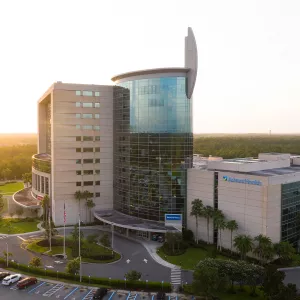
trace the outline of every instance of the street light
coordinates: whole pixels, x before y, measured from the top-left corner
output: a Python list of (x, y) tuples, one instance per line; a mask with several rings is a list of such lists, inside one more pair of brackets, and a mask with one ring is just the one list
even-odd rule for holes
[(127, 281), (126, 277), (124, 277), (125, 283), (125, 290), (126, 288), (126, 279)]
[(162, 281), (162, 291), (163, 289), (163, 285), (164, 281)]
[(146, 289), (148, 289), (148, 280), (146, 280)]
[(90, 283), (90, 274), (89, 276), (89, 285)]
[(46, 266), (45, 268), (45, 277), (46, 275)]
[(109, 277), (109, 284), (111, 287), (111, 277)]
[(57, 272), (57, 281), (58, 279), (58, 270)]
[(6, 241), (6, 264), (8, 268), (8, 244)]

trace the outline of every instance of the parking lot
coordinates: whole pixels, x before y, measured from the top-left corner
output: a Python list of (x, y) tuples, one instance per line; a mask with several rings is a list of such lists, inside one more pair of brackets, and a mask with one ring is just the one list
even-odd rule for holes
[[(37, 283), (23, 290), (19, 290), (16, 283), (10, 286), (5, 286), (1, 285), (0, 290), (0, 299), (5, 295), (5, 299), (18, 299), (22, 298), (29, 299), (45, 299), (44, 297), (60, 299), (77, 300), (89, 300), (93, 299), (93, 295), (97, 288), (89, 288), (78, 286), (71, 285), (64, 283), (53, 283), (45, 281), (38, 281)], [(156, 300), (156, 293), (138, 292), (139, 293), (133, 292), (113, 290), (109, 290), (107, 295), (102, 300)], [(176, 296), (167, 296), (167, 300), (181, 300), (181, 298)]]

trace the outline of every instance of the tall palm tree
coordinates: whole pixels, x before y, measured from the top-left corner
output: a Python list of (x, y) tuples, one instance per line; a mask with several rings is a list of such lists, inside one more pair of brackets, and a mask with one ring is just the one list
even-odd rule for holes
[(208, 245), (210, 243), (209, 236), (209, 231), (210, 219), (213, 218), (213, 213), (214, 211), (212, 207), (210, 206), (205, 206), (203, 209), (203, 215), (206, 219), (207, 223), (207, 241)]
[(86, 205), (90, 212), (90, 223), (92, 218), (91, 217), (91, 211), (94, 206), (95, 208), (95, 204), (92, 199), (88, 199), (86, 203)]
[(190, 216), (194, 216), (196, 221), (196, 242), (198, 245), (198, 218), (202, 216), (203, 210), (203, 204), (202, 200), (198, 199), (194, 199), (191, 204), (192, 204), (190, 215)]
[(93, 197), (93, 194), (90, 192), (86, 190), (82, 193), (82, 198), (85, 199), (86, 209), (86, 223), (88, 220), (88, 208), (87, 203), (89, 199)]
[(284, 261), (288, 261), (292, 259), (294, 252), (295, 254), (295, 249), (292, 244), (288, 243), (290, 242), (283, 241), (282, 242), (275, 244), (274, 247), (275, 250), (277, 255), (278, 255), (280, 260)]
[(50, 203), (50, 199), (48, 195), (46, 194), (43, 198), (41, 202), (41, 205), (43, 209), (43, 215), (44, 227), (48, 219), (49, 207)]
[(247, 253), (253, 250), (253, 241), (251, 236), (243, 234), (240, 235), (237, 235), (234, 239), (234, 247), (239, 251), (241, 255), (241, 259), (245, 259)]
[(254, 238), (254, 240), (256, 243), (253, 253), (257, 255), (260, 261), (262, 262), (271, 258), (274, 254), (274, 249), (273, 244), (270, 238), (261, 234)]
[(232, 253), (233, 241), (233, 231), (236, 231), (238, 229), (238, 225), (236, 221), (234, 220), (230, 220), (227, 224), (227, 229), (230, 230), (231, 236), (231, 251)]
[(79, 211), (78, 211), (80, 215), (80, 213), (81, 207), (80, 202), (83, 197), (83, 193), (79, 190), (77, 190), (74, 195), (75, 199), (78, 201), (79, 205)]
[(223, 231), (226, 227), (226, 223), (225, 218), (221, 210), (216, 210), (214, 214), (214, 224), (218, 231), (219, 239), (218, 238), (217, 248), (218, 246), (221, 252), (222, 249), (222, 229)]

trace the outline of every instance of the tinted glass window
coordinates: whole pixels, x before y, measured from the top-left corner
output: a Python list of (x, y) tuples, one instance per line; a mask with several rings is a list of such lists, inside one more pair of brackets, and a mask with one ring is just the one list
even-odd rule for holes
[(88, 119), (93, 118), (93, 114), (82, 114), (82, 118), (90, 118)]
[(94, 104), (95, 108), (99, 108), (100, 107), (100, 103), (99, 102), (95, 102)]
[(93, 92), (91, 91), (83, 91), (83, 96), (93, 96)]
[(81, 91), (76, 91), (76, 95), (79, 96), (81, 96)]
[(83, 102), (82, 107), (87, 108), (92, 108), (93, 107), (93, 103), (84, 103)]

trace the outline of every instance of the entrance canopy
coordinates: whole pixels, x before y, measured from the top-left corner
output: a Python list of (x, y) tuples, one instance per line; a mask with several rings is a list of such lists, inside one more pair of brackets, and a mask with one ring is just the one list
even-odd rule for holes
[(141, 231), (155, 232), (160, 233), (164, 233), (168, 231), (179, 231), (175, 227), (171, 226), (166, 226), (162, 223), (151, 221), (140, 219), (136, 217), (126, 215), (114, 210), (107, 210), (103, 211), (95, 211), (94, 214), (95, 218), (107, 224), (114, 225), (119, 227)]

